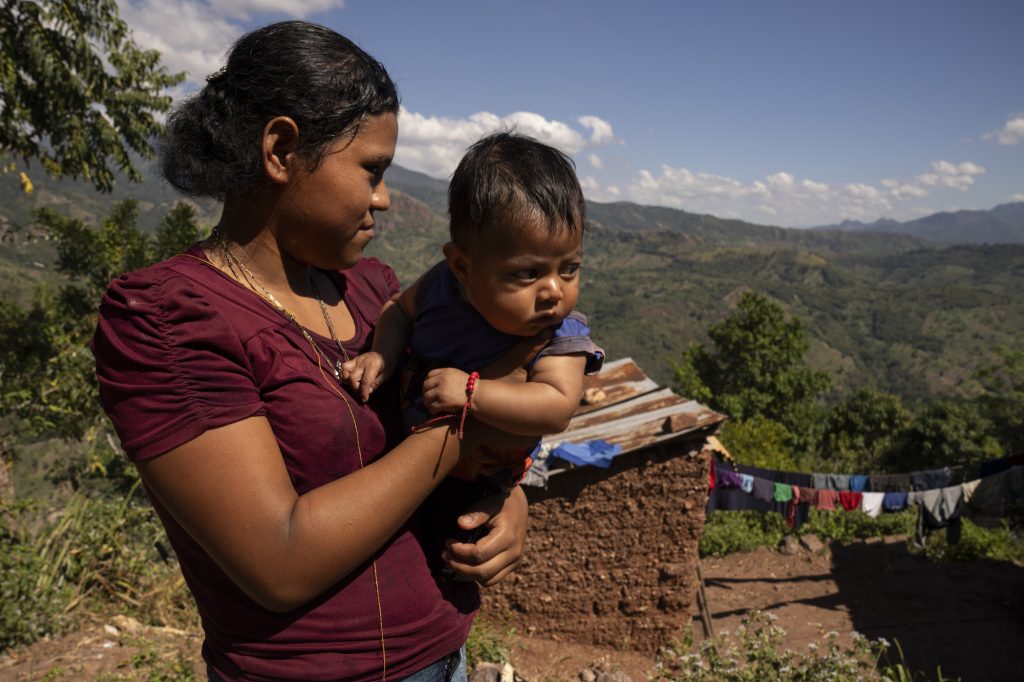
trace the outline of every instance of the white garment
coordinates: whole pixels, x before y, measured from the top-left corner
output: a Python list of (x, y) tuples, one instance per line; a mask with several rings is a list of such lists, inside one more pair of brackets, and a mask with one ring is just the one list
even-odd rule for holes
[(866, 492), (862, 494), (860, 509), (871, 518), (877, 518), (881, 513), (885, 493), (877, 492)]

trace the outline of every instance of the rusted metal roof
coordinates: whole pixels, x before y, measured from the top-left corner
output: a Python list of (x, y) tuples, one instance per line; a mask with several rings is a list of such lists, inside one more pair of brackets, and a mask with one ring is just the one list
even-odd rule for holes
[[(552, 448), (564, 442), (581, 443), (599, 439), (621, 447), (621, 454), (638, 450), (700, 432), (711, 433), (726, 417), (695, 401), (678, 396), (669, 389), (660, 387), (646, 375), (630, 357), (606, 363), (600, 373), (584, 378), (585, 404), (581, 404), (565, 432), (544, 437), (541, 443)], [(572, 469), (552, 470), (551, 475)]]

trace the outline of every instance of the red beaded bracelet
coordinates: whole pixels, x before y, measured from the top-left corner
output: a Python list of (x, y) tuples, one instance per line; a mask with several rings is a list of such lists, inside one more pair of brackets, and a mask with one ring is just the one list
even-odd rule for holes
[(464, 426), (467, 415), (472, 407), (473, 397), (476, 387), (476, 383), (480, 376), (478, 372), (474, 371), (469, 374), (467, 382), (466, 391), (467, 399), (462, 409), (457, 435), (460, 441), (464, 435)]

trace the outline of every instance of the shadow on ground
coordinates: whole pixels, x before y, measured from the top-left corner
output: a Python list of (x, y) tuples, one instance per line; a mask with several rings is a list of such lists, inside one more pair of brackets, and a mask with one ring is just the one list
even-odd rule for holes
[(743, 614), (752, 608), (774, 614), (787, 633), (785, 646), (803, 652), (811, 641), (821, 641), (828, 631), (838, 631), (842, 643), (849, 643), (851, 630), (900, 644), (909, 669), (926, 673), (929, 680), (936, 680), (938, 666), (946, 678), (960, 677), (964, 682), (1000, 682), (1024, 679), (1024, 665), (1017, 655), (1024, 650), (1024, 568), (1008, 562), (938, 562), (910, 553), (903, 539), (891, 538), (889, 542), (833, 543), (825, 554), (800, 553), (791, 557), (763, 548), (744, 555), (704, 559), (702, 563), (712, 615), (717, 630), (734, 630)]
[(940, 665), (944, 676), (960, 677), (966, 682), (1004, 681), (1024, 678), (1019, 654), (1024, 648), (1024, 568), (1008, 562), (981, 561), (969, 562), (948, 562), (932, 561), (910, 554), (904, 544), (834, 544), (832, 548), (833, 577), (838, 588), (837, 598), (846, 605), (854, 629), (871, 638), (883, 637), (891, 642), (898, 640), (910, 669), (926, 671), (932, 679), (936, 678), (936, 667)]

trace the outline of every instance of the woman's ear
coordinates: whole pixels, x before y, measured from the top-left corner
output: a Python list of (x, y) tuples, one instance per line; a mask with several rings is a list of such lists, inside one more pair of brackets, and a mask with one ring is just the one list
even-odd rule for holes
[(292, 118), (285, 116), (279, 116), (270, 120), (266, 125), (263, 132), (261, 152), (261, 158), (267, 178), (272, 182), (280, 184), (286, 183), (289, 179), (290, 174), (295, 172), (297, 158), (295, 154), (298, 148), (299, 140), (299, 133), (298, 126)]
[(443, 248), (443, 253), (454, 276), (459, 283), (465, 285), (468, 279), (468, 256), (458, 245), (453, 242), (447, 242)]

